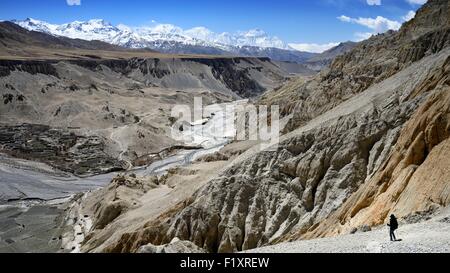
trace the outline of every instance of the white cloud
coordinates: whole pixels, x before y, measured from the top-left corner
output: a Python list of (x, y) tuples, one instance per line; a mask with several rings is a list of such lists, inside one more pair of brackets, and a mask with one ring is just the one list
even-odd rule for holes
[(67, 5), (72, 6), (77, 5), (77, 6), (81, 5), (81, 0), (66, 0), (67, 4)]
[(422, 5), (426, 3), (428, 1), (426, 0), (406, 0), (406, 2), (410, 3), (408, 4), (417, 5)]
[(381, 0), (367, 0), (367, 4), (373, 6), (373, 5), (377, 5), (377, 6), (381, 5)]
[(387, 19), (387, 18), (380, 16), (375, 17), (377, 18), (365, 18), (361, 17), (357, 18), (351, 18), (347, 16), (343, 15), (339, 17), (338, 18), (338, 19), (344, 22), (348, 22), (358, 24), (366, 27), (373, 30), (374, 33), (382, 33), (388, 30), (397, 30), (401, 27), (401, 23), (397, 21)]
[(404, 16), (402, 18), (405, 22), (409, 21), (414, 18), (416, 14), (415, 12), (411, 10), (412, 11), (410, 11)]
[(359, 42), (367, 39), (374, 35), (372, 32), (358, 32), (356, 33), (355, 34), (355, 41)]
[(307, 43), (297, 43), (299, 44), (290, 43), (289, 46), (299, 51), (302, 51), (316, 53), (321, 53), (325, 51), (338, 45), (340, 44), (338, 43), (316, 44), (314, 43), (309, 44)]
[[(365, 18), (361, 17), (357, 18), (353, 18), (343, 15), (336, 18), (343, 22), (357, 24), (369, 28), (372, 32), (359, 32), (355, 33), (355, 41), (361, 41), (369, 38), (373, 35), (386, 32), (388, 30), (397, 30), (401, 28), (402, 23), (406, 22), (414, 18), (416, 14), (412, 9), (407, 14), (401, 17), (402, 20), (398, 21), (388, 19), (381, 16), (377, 16), (376, 18)], [(418, 2), (422, 0), (406, 0), (409, 1), (414, 1)]]
[(352, 20), (353, 19), (349, 17), (344, 15), (342, 15), (338, 17), (338, 19), (344, 22), (351, 22)]

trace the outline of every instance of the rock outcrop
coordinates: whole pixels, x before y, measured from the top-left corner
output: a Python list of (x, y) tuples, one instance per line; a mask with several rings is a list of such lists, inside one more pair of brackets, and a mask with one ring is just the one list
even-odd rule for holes
[(17, 71), (26, 72), (33, 75), (40, 74), (49, 75), (54, 76), (58, 78), (59, 76), (55, 68), (51, 62), (43, 61), (27, 61), (5, 60), (0, 60), (0, 77), (5, 77), (10, 75), (12, 71)]
[(165, 245), (159, 246), (157, 246), (150, 244), (143, 246), (138, 249), (137, 253), (206, 253), (206, 251), (200, 248), (193, 243), (189, 241), (182, 241), (177, 238), (174, 238), (170, 243)]
[(150, 190), (158, 187), (159, 182), (156, 177), (150, 177), (145, 179), (136, 177), (135, 175), (128, 176), (124, 175), (119, 175), (114, 178), (108, 186), (101, 190), (93, 193), (93, 198), (100, 197), (98, 203), (96, 203), (94, 207), (90, 209), (94, 215), (93, 229), (102, 229), (123, 213), (130, 209), (140, 206), (138, 199)]

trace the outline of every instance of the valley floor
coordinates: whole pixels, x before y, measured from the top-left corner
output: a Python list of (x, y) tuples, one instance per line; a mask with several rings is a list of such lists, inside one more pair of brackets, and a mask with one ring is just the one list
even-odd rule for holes
[(63, 208), (60, 204), (55, 204), (45, 203), (32, 205), (23, 202), (14, 204), (0, 206), (0, 253), (51, 253), (60, 251), (61, 243), (60, 236), (62, 232), (61, 224)]
[(396, 236), (399, 241), (395, 242), (390, 241), (387, 227), (380, 227), (369, 232), (344, 235), (336, 237), (292, 242), (250, 250), (246, 253), (450, 253), (450, 208), (447, 209), (431, 219), (423, 222), (413, 224), (401, 225), (396, 232)]

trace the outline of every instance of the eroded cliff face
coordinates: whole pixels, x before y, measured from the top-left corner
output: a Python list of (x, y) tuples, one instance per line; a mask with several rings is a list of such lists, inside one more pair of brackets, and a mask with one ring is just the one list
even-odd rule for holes
[(167, 88), (188, 89), (202, 88), (214, 91), (221, 92), (238, 97), (252, 97), (260, 94), (283, 83), (288, 73), (266, 58), (193, 58), (167, 58), (163, 59), (155, 58), (142, 59), (138, 58), (126, 59), (85, 59), (61, 61), (52, 60), (44, 61), (22, 61), (6, 60), (0, 61), (0, 77), (5, 77), (10, 75), (12, 71), (19, 71), (29, 73), (33, 75), (42, 74), (59, 78), (56, 63), (65, 62), (88, 69), (94, 72), (102, 71), (107, 68), (114, 72), (148, 86)]
[(29, 73), (33, 75), (39, 74), (50, 75), (58, 77), (55, 67), (52, 66), (51, 62), (39, 61), (25, 61), (4, 60), (0, 60), (0, 77), (5, 77), (10, 75), (12, 71), (20, 71)]
[[(401, 218), (405, 218), (417, 212), (430, 212), (450, 204), (450, 191), (448, 162), (450, 154), (450, 102), (449, 71), (449, 59), (447, 65), (443, 71), (444, 77), (440, 79), (447, 84), (438, 86), (429, 97), (414, 114), (402, 130), (399, 138), (390, 156), (372, 178), (367, 181), (357, 190), (341, 208), (320, 224), (301, 237), (306, 238), (335, 235), (348, 232), (353, 228), (364, 224), (372, 226), (383, 224), (391, 213)], [(434, 82), (428, 81), (429, 86), (433, 86)], [(299, 238), (298, 233), (290, 238)]]

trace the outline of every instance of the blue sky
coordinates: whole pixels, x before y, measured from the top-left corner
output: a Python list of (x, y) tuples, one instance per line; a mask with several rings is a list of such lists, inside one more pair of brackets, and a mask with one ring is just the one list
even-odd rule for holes
[(4, 20), (32, 18), (43, 20), (52, 23), (65, 23), (76, 20), (86, 20), (96, 18), (104, 19), (113, 24), (125, 24), (131, 26), (146, 26), (153, 22), (174, 24), (184, 29), (200, 26), (204, 26), (215, 32), (228, 32), (243, 31), (256, 28), (262, 29), (272, 36), (276, 36), (288, 43), (323, 44), (351, 40), (357, 40), (367, 36), (371, 33), (397, 27), (394, 22), (401, 23), (405, 21), (405, 16), (417, 10), (425, 0), (232, 0), (224, 1), (202, 0), (100, 0), (0, 0), (0, 19)]

